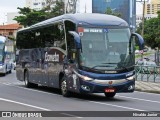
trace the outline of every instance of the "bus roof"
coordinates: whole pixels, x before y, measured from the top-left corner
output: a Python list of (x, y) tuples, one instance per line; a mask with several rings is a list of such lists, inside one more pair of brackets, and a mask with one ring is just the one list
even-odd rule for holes
[(6, 41), (6, 37), (2, 36), (0, 36), (0, 43), (4, 43)]
[(21, 30), (20, 31), (31, 29), (32, 29), (43, 26), (44, 25), (48, 25), (61, 20), (69, 20), (73, 22), (78, 25), (78, 24), (81, 25), (86, 25), (103, 26), (123, 26), (127, 27), (128, 25), (128, 23), (124, 20), (118, 17), (111, 15), (102, 14), (94, 13), (77, 13), (75, 14), (66, 14), (56, 17), (40, 22), (29, 27)]

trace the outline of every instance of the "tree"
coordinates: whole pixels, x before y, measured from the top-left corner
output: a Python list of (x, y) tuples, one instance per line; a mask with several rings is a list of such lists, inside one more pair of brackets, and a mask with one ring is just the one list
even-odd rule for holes
[(19, 13), (22, 15), (18, 16), (17, 16), (13, 19), (15, 20), (19, 23), (25, 27), (29, 26), (42, 21), (46, 19), (47, 19), (48, 15), (48, 13), (47, 13), (43, 10), (38, 11), (34, 10), (32, 10), (29, 8), (23, 7), (25, 8), (18, 8), (20, 7), (16, 8), (20, 10)]
[(113, 12), (115, 11), (113, 10), (109, 7), (107, 7), (105, 14), (112, 15), (119, 17), (121, 17), (121, 14), (117, 12)]
[(63, 15), (65, 12), (65, 6), (64, 8), (65, 4), (63, 1), (64, 0), (57, 0), (55, 4), (55, 5), (51, 10), (50, 16), (53, 17), (60, 16), (58, 15)]
[[(145, 43), (146, 45), (152, 47), (150, 48), (154, 48), (156, 47), (160, 48), (160, 10), (158, 13), (158, 18), (152, 18), (148, 20), (145, 20), (144, 27), (144, 37)], [(137, 30), (138, 33), (141, 33), (141, 25), (142, 27), (141, 23)]]
[(57, 2), (53, 0), (45, 0), (46, 2), (46, 6), (47, 7), (43, 8), (49, 11), (51, 11), (52, 7), (52, 5), (53, 5)]
[[(21, 15), (14, 18), (14, 20), (15, 20), (19, 23), (25, 27), (30, 26), (37, 23), (53, 17), (54, 17), (64, 14), (65, 8), (64, 9), (64, 4), (63, 0), (58, 0), (55, 2), (51, 2), (54, 0), (46, 0), (47, 2), (47, 6), (43, 9), (38, 11), (34, 10), (33, 10), (29, 8), (23, 7), (25, 8), (18, 8), (20, 7), (16, 8), (20, 10), (19, 12)], [(54, 4), (55, 4), (54, 7), (50, 7)]]

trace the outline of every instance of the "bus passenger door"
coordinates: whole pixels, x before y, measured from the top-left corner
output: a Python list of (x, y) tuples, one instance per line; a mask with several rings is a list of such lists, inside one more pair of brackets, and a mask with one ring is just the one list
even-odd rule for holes
[(76, 76), (75, 73), (76, 72), (78, 71), (78, 66), (79, 52), (78, 53), (79, 49), (77, 49), (75, 41), (73, 36), (69, 34), (68, 37), (68, 41), (66, 42), (68, 42), (67, 46), (68, 44), (67, 49), (68, 47), (67, 51), (68, 50), (67, 54), (68, 52), (67, 59), (67, 66), (65, 67), (65, 71), (68, 71), (66, 75), (66, 77), (68, 85), (68, 90), (75, 92), (79, 92), (79, 81)]

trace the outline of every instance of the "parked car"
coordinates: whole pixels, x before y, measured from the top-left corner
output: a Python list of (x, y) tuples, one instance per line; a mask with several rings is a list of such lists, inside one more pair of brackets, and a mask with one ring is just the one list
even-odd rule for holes
[(157, 66), (155, 62), (154, 61), (150, 61), (150, 59), (149, 58), (145, 58), (142, 60), (140, 60), (136, 62), (136, 66), (137, 64), (136, 68), (138, 69), (135, 69), (141, 73), (149, 74), (152, 73), (156, 73), (157, 72), (156, 68)]
[(148, 48), (144, 48), (143, 51), (146, 52), (148, 51)]
[(139, 54), (141, 52), (139, 50), (135, 50), (135, 54)]

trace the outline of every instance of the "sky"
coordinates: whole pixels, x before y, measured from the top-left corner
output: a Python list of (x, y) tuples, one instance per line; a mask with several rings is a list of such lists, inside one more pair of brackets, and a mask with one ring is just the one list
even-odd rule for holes
[[(6, 18), (8, 17), (6, 16), (8, 12), (18, 12), (17, 7), (21, 7), (21, 8), (25, 7), (25, 1), (27, 0), (0, 0), (0, 25), (4, 24), (2, 23), (6, 24), (7, 23), (7, 19)], [(141, 10), (142, 12), (142, 4), (141, 3), (137, 3), (137, 14), (142, 14)], [(86, 0), (82, 0), (84, 1)]]
[(0, 0), (0, 25), (4, 24), (2, 23), (6, 24), (7, 20), (6, 21), (6, 16), (8, 12), (18, 12), (17, 7), (22, 7), (22, 9), (25, 5), (25, 0)]

